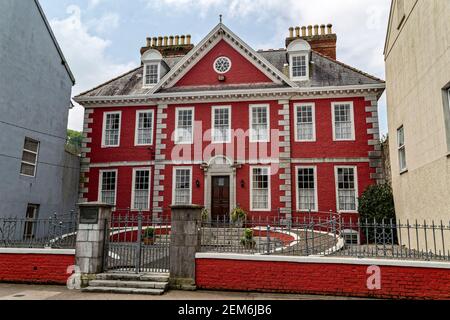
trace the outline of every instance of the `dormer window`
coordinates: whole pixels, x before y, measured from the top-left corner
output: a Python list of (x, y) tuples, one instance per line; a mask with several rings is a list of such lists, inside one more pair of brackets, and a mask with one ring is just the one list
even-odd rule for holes
[(302, 39), (298, 39), (291, 42), (287, 48), (289, 57), (289, 71), (291, 80), (296, 81), (304, 81), (309, 80), (309, 73), (310, 58), (311, 48), (308, 42)]
[(159, 81), (159, 64), (153, 63), (154, 64), (149, 64), (145, 65), (145, 85), (147, 86), (151, 86), (156, 85)]
[(161, 54), (158, 50), (150, 49), (143, 54), (141, 59), (143, 64), (143, 86), (147, 88), (157, 85), (161, 78), (161, 67), (163, 63)]
[(294, 55), (296, 56), (292, 56), (292, 63), (291, 61), (292, 67), (292, 74), (293, 78), (303, 78), (307, 76), (307, 55)]

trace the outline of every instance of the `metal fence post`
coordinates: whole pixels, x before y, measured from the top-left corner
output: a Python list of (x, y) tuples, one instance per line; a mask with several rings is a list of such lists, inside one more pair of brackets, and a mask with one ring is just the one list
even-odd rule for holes
[(267, 236), (266, 234), (267, 238), (267, 255), (270, 255), (270, 234), (271, 228), (269, 224), (267, 227)]
[(137, 275), (140, 271), (141, 258), (142, 238), (142, 218), (143, 220), (142, 212), (139, 212), (138, 217), (138, 229), (136, 243), (136, 262), (135, 260), (136, 268), (136, 273)]

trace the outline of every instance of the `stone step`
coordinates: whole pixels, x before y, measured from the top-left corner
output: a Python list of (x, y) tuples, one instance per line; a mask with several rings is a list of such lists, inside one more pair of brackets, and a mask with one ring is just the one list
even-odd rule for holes
[(168, 282), (161, 282), (139, 281), (129, 281), (109, 280), (94, 280), (89, 282), (89, 286), (96, 287), (106, 287), (121, 288), (144, 289), (160, 289), (166, 291), (168, 287)]
[(91, 293), (105, 293), (126, 294), (131, 294), (152, 295), (162, 295), (166, 292), (165, 291), (161, 289), (152, 289), (132, 288), (110, 287), (95, 287), (92, 286), (82, 289), (82, 292)]
[(141, 281), (158, 282), (162, 282), (164, 283), (169, 281), (169, 274), (165, 273), (155, 273), (143, 274), (121, 273), (105, 273), (96, 275), (96, 280), (100, 280), (133, 281)]

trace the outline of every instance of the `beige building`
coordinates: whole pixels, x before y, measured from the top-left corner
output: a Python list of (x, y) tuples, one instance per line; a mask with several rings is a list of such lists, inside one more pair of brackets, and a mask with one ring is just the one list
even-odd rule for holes
[(442, 221), (448, 226), (450, 219), (450, 64), (450, 0), (392, 0), (385, 50), (388, 108), (388, 118), (393, 187), (398, 219), (423, 222), (425, 220), (438, 222)]

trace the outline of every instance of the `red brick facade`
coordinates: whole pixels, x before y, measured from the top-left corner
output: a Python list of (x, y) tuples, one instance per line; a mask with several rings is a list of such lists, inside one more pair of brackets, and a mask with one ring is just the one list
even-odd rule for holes
[(196, 259), (196, 280), (198, 289), (241, 291), (271, 292), (345, 296), (395, 299), (450, 299), (450, 269), (408, 267), (405, 262), (405, 266), (380, 266), (381, 274), (381, 289), (368, 290), (367, 281), (371, 274), (367, 273), (369, 265), (294, 262), (249, 261), (237, 260), (200, 259)]

